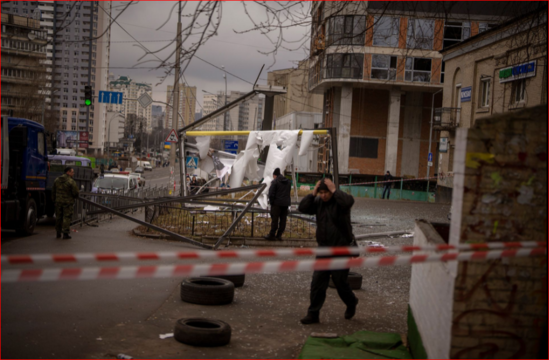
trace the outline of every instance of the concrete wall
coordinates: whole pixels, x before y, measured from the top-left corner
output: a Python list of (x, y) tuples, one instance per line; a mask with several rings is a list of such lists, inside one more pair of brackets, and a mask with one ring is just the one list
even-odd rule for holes
[[(409, 304), (428, 358), (443, 359), (449, 357), (450, 349), (453, 295), (455, 279), (447, 263), (412, 264), (412, 271)], [(414, 246), (444, 245), (445, 241), (429, 222), (422, 220), (416, 220), (414, 235)], [(414, 255), (425, 254), (425, 252), (414, 252)]]
[[(458, 131), (455, 165), (454, 190), (450, 244), (466, 243), (513, 241), (547, 241), (547, 106), (541, 106), (477, 121), (474, 129)], [(450, 358), (536, 358), (541, 348), (547, 349), (547, 318), (547, 257), (539, 258), (514, 258), (477, 262), (463, 262), (456, 266), (457, 277), (455, 282)]]

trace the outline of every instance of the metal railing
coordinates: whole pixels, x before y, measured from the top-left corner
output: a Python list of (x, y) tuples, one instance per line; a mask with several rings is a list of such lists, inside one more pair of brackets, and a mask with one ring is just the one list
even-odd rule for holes
[(450, 108), (444, 107), (446, 108), (438, 108), (434, 110), (433, 127), (434, 130), (453, 130), (459, 126), (460, 118), (460, 112), (461, 108)]
[[(201, 207), (192, 207), (179, 204), (163, 204), (146, 209), (146, 220), (152, 224), (182, 235), (196, 237), (212, 237), (217, 238), (225, 232), (242, 210), (242, 206), (234, 205), (219, 205), (220, 210), (205, 210)], [(269, 234), (271, 223), (270, 215), (267, 210), (257, 209), (250, 209), (236, 225), (229, 237), (261, 237)], [(293, 239), (314, 239), (316, 232), (316, 226), (311, 219), (289, 215), (283, 237)]]

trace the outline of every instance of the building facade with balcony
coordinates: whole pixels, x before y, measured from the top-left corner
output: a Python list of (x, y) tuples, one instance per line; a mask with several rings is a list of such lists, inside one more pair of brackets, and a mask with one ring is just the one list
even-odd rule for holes
[[(2, 14), (11, 14), (39, 20), (41, 30), (47, 31), (48, 41), (46, 48), (46, 63), (47, 79), (50, 85), (46, 99), (47, 107), (60, 119), (56, 129), (70, 131), (89, 131), (89, 139), (91, 143), (86, 151), (97, 154), (101, 153), (104, 147), (107, 109), (105, 104), (98, 102), (98, 91), (108, 89), (108, 72), (110, 53), (111, 1), (2, 1)], [(90, 108), (89, 127), (87, 128), (87, 108), (84, 102), (84, 87), (90, 83), (93, 88), (95, 99)]]
[[(440, 93), (433, 98), (433, 94), (441, 90), (445, 80), (445, 66), (439, 51), (486, 30), (513, 11), (492, 4), (468, 2), (454, 4), (426, 2), (383, 2), (315, 2), (312, 8), (311, 55), (309, 63), (309, 91), (324, 95), (323, 108), (324, 126), (338, 128), (339, 173), (384, 174), (388, 169), (393, 175), (415, 178), (435, 175), (436, 169), (428, 163), (430, 124), (434, 108), (442, 107)], [(436, 148), (437, 134), (433, 133), (432, 150)]]
[[(496, 114), (510, 112), (547, 103), (547, 4), (538, 10), (507, 22), (442, 51), (447, 79), (444, 85), (442, 109), (435, 109), (435, 130), (440, 133), (440, 144), (438, 162), (439, 175), (437, 200), (451, 200), (453, 181), (453, 173), (454, 153), (457, 128), (472, 128), (477, 120)], [(502, 131), (513, 131), (513, 129), (502, 129)], [(521, 144), (508, 144), (513, 147)]]
[(2, 13), (1, 18), (2, 22), (1, 39), (1, 86), (2, 90), (1, 103), (1, 109), (2, 115), (12, 114), (16, 117), (26, 118), (40, 123), (44, 112), (45, 100), (48, 83), (46, 69), (46, 55), (47, 33), (40, 28), (40, 21), (30, 18)]

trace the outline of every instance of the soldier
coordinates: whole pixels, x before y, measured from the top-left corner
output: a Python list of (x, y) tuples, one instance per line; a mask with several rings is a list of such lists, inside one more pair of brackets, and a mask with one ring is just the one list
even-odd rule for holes
[(70, 224), (73, 215), (74, 201), (79, 195), (79, 191), (76, 183), (73, 179), (74, 173), (74, 169), (70, 167), (66, 167), (64, 170), (64, 174), (55, 180), (52, 192), (52, 198), (55, 204), (56, 222), (56, 228), (57, 238), (61, 238), (61, 233), (63, 233), (63, 239), (71, 239), (70, 232)]

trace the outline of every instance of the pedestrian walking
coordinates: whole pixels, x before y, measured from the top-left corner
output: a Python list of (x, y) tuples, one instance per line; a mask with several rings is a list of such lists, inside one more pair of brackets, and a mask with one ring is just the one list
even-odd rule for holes
[(385, 184), (384, 185), (384, 190), (382, 195), (382, 199), (385, 199), (386, 192), (387, 194), (387, 199), (389, 199), (392, 185), (392, 182), (388, 182), (393, 179), (393, 177), (388, 170), (384, 177)]
[(288, 208), (291, 204), (291, 183), (286, 177), (281, 175), (280, 169), (276, 168), (273, 173), (273, 180), (270, 185), (268, 196), (271, 207), (271, 228), (270, 232), (267, 236), (263, 237), (268, 240), (282, 240), (282, 235), (285, 231), (288, 213)]
[[(334, 183), (329, 179), (324, 179), (317, 183), (312, 193), (303, 198), (299, 205), (298, 210), (302, 213), (316, 216), (317, 225), (316, 238), (319, 247), (327, 247), (350, 246), (354, 241), (351, 222), (351, 208), (354, 203), (354, 198), (342, 191), (337, 189)], [(310, 304), (306, 317), (300, 320), (302, 324), (311, 324), (319, 322), (319, 315), (326, 298), (326, 291), (331, 277), (337, 289), (338, 295), (347, 306), (344, 317), (349, 320), (355, 315), (358, 299), (354, 294), (347, 281), (349, 269), (343, 270), (330, 270), (314, 271), (311, 284), (310, 297)]]
[(52, 191), (52, 199), (55, 205), (56, 224), (55, 225), (57, 238), (61, 238), (61, 234), (63, 235), (63, 239), (71, 239), (70, 232), (70, 224), (73, 216), (74, 202), (79, 196), (79, 191), (76, 183), (73, 179), (74, 175), (74, 169), (70, 167), (66, 167), (64, 170), (64, 174), (55, 180)]

